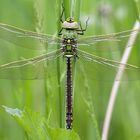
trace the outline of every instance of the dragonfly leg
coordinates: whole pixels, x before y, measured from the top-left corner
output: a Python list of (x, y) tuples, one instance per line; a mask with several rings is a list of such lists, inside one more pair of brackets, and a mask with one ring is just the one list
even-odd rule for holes
[[(63, 23), (63, 19), (61, 18), (63, 18), (65, 7), (64, 9), (64, 4), (62, 2), (62, 12), (60, 18), (61, 23)], [(63, 28), (61, 28), (58, 34), (58, 35), (62, 35), (62, 32)]]
[(86, 21), (85, 29), (84, 30), (86, 31), (88, 26), (89, 16)]
[(60, 18), (61, 23), (63, 23), (63, 20), (62, 20), (64, 13), (65, 7), (64, 9), (64, 4), (62, 2), (62, 12)]
[(80, 29), (78, 30), (76, 30), (79, 35), (84, 35), (84, 33), (87, 29), (88, 26), (89, 16), (86, 21), (86, 24), (84, 30), (82, 27), (81, 22), (79, 22)]
[(58, 34), (58, 35), (62, 35), (63, 28), (61, 28)]

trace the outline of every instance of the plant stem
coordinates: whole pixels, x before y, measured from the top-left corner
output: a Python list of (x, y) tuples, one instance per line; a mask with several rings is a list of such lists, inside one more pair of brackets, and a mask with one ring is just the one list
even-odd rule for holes
[(71, 9), (70, 11), (71, 7), (71, 0), (63, 0), (64, 8), (64, 12), (65, 20), (69, 17), (71, 17)]
[[(63, 96), (61, 87), (60, 76), (60, 71), (61, 73), (60, 66), (60, 59), (57, 59), (57, 74), (58, 86), (59, 90), (58, 88), (59, 96), (59, 103), (60, 117), (59, 115), (60, 121), (59, 120), (60, 124), (60, 128), (63, 128), (64, 126), (63, 116), (64, 114), (62, 110), (63, 110), (63, 105), (62, 100), (63, 102), (63, 98), (64, 94)], [(57, 0), (57, 5), (56, 9), (57, 13), (56, 11), (57, 15), (57, 18), (58, 16), (57, 21), (57, 32), (58, 34), (61, 29), (61, 25), (60, 22), (61, 18), (60, 20), (61, 14), (61, 10), (62, 4), (61, 6), (62, 1), (61, 0)], [(60, 47), (60, 45), (57, 45), (57, 49), (61, 48)]]
[[(112, 89), (110, 96), (110, 99), (109, 100), (107, 109), (104, 122), (102, 134), (102, 140), (106, 140), (108, 139), (108, 135), (111, 119), (114, 106), (115, 102), (118, 92), (118, 91), (120, 84), (121, 79), (123, 75), (123, 73), (125, 69), (125, 64), (124, 66), (120, 66), (116, 75)], [(138, 35), (139, 30), (134, 34), (131, 34), (127, 44), (123, 56), (121, 60), (121, 63), (126, 64), (128, 60), (130, 54), (133, 47), (133, 45)], [(134, 29), (133, 27), (134, 30), (138, 29), (140, 29), (140, 22), (138, 21), (136, 21), (134, 25)]]
[(73, 16), (76, 21), (79, 21), (80, 17), (80, 13), (81, 5), (81, 0), (76, 0), (73, 2), (75, 2), (73, 6), (74, 7), (73, 12), (74, 10)]
[(140, 0), (134, 0), (135, 3), (137, 8), (138, 16), (139, 21), (140, 19)]

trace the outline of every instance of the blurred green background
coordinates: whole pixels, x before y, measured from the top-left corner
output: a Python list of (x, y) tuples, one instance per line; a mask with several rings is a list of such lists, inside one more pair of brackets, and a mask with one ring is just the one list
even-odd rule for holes
[[(61, 96), (59, 91), (60, 89), (56, 76), (52, 78), (48, 78), (41, 80), (29, 80), (25, 81), (19, 80), (0, 80), (0, 140), (24, 140), (28, 138), (23, 128), (19, 126), (15, 120), (5, 112), (1, 105), (5, 105), (12, 108), (18, 108), (22, 110), (25, 107), (29, 108), (34, 111), (40, 112), (44, 116), (49, 119), (49, 123), (51, 127), (60, 127), (62, 123), (60, 117), (62, 117), (64, 122), (65, 122), (64, 113), (65, 108), (63, 103), (65, 99), (65, 96), (63, 97), (65, 90), (65, 68), (61, 66), (63, 70), (61, 76)], [(76, 71), (76, 76), (74, 79), (74, 116), (73, 129), (80, 136), (81, 140), (97, 140), (101, 134), (105, 113), (109, 98), (111, 89), (113, 83), (93, 80), (92, 72), (86, 72), (84, 68), (84, 63), (80, 65), (81, 71)], [(115, 1), (109, 0), (99, 0), (101, 1), (93, 0), (81, 1), (80, 19), (81, 20), (83, 27), (88, 16), (90, 19), (87, 30), (84, 35), (93, 35), (124, 31), (132, 28), (138, 16), (137, 6), (133, 0), (119, 0)], [(46, 33), (51, 35), (57, 34), (58, 6), (62, 5), (57, 3), (60, 1), (52, 0), (13, 0), (15, 1), (7, 0), (0, 0), (0, 22), (16, 26), (23, 29)], [(140, 95), (140, 81), (134, 81), (132, 82), (122, 82), (115, 105), (109, 133), (109, 140), (140, 140), (140, 101), (139, 103)], [(19, 59), (23, 57), (27, 58), (35, 56), (42, 53), (41, 51), (36, 51), (19, 47), (4, 41), (0, 39), (0, 64)], [(140, 41), (138, 38), (129, 60), (129, 63), (140, 66), (140, 54), (139, 56), (140, 48)], [(120, 60), (124, 49), (118, 49), (118, 51), (108, 52), (104, 51), (94, 52), (94, 54), (114, 59)], [(49, 75), (56, 75), (57, 70), (51, 73), (51, 69), (56, 67), (51, 65), (49, 69)], [(47, 53), (56, 47), (47, 46)], [(86, 52), (91, 52), (92, 48), (83, 48)], [(127, 39), (119, 45), (125, 46)], [(93, 68), (89, 65), (87, 65), (89, 69)], [(105, 46), (109, 44), (101, 44)], [(106, 73), (109, 77), (109, 73)], [(66, 62), (64, 61), (61, 65)], [(98, 72), (96, 76), (98, 76)]]

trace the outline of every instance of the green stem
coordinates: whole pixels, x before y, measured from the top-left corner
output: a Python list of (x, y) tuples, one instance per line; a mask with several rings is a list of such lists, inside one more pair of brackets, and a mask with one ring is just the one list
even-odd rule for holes
[(76, 21), (79, 21), (80, 15), (81, 4), (81, 0), (75, 0), (73, 4), (75, 5), (71, 6), (75, 8), (71, 11), (73, 11), (73, 16)]
[(138, 20), (140, 20), (140, 0), (134, 0), (137, 8), (138, 16)]
[[(63, 108), (62, 104), (63, 106), (62, 101), (64, 100), (62, 100), (64, 95), (61, 94), (62, 92), (60, 78), (60, 72), (61, 74), (60, 65), (60, 59), (57, 59), (57, 74), (58, 86), (59, 90), (58, 88), (59, 96), (59, 103), (60, 117), (59, 116), (60, 120), (60, 128), (63, 128), (64, 127), (63, 118), (63, 114), (65, 113), (62, 112)], [(62, 8), (61, 2), (62, 4), (61, 0), (57, 0), (57, 5), (56, 10), (58, 15), (56, 16), (58, 17), (57, 20), (57, 30), (58, 34), (61, 29), (60, 16), (61, 18), (61, 6)], [(60, 45), (57, 45), (57, 49), (61, 48), (60, 47)]]
[(70, 11), (71, 7), (71, 0), (63, 0), (64, 8), (64, 12), (65, 20), (69, 17), (71, 17), (71, 9)]

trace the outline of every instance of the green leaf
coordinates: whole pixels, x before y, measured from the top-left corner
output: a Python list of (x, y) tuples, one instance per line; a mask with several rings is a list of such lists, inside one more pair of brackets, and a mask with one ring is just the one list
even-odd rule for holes
[(46, 118), (42, 117), (40, 113), (31, 111), (30, 109), (26, 108), (22, 111), (21, 110), (16, 108), (16, 109), (11, 108), (4, 106), (3, 106), (6, 112), (12, 116), (13, 116), (15, 120), (19, 123), (26, 132), (29, 138), (33, 139), (34, 140), (80, 140), (79, 136), (72, 130), (73, 131), (57, 128), (52, 128), (48, 125), (47, 120)]
[(52, 140), (80, 140), (80, 137), (72, 130), (67, 130), (58, 128), (56, 129), (50, 129), (51, 137), (52, 135)]
[(15, 109), (9, 108), (5, 106), (2, 107), (4, 108), (6, 112), (15, 117), (20, 117), (18, 118), (22, 117), (22, 111), (16, 108)]

